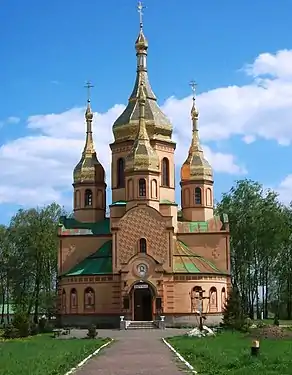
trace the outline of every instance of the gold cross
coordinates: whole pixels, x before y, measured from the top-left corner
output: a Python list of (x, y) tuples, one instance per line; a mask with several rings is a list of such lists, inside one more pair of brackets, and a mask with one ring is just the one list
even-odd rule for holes
[(190, 87), (191, 87), (193, 94), (193, 98), (195, 98), (197, 84), (193, 79), (190, 83)]
[(137, 9), (138, 7), (138, 11), (140, 18), (140, 27), (142, 30), (143, 26), (143, 9), (145, 9), (145, 6), (143, 6), (142, 1), (139, 1), (138, 4)]
[(90, 81), (87, 81), (84, 87), (87, 88), (87, 102), (90, 103), (91, 97), (91, 88), (95, 87), (94, 86)]

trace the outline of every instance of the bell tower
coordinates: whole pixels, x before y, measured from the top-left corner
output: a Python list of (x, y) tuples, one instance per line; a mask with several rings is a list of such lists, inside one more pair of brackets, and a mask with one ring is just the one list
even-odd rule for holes
[(212, 169), (209, 163), (205, 158), (200, 144), (198, 128), (198, 120), (199, 114), (196, 106), (195, 93), (196, 85), (193, 81), (191, 85), (193, 92), (193, 103), (191, 111), (192, 123), (192, 140), (187, 159), (183, 164), (181, 168), (181, 196), (182, 214), (184, 219), (190, 221), (207, 221), (213, 217), (213, 174)]
[(87, 82), (86, 87), (88, 91), (87, 107), (85, 112), (86, 128), (86, 137), (84, 149), (80, 160), (74, 170), (73, 177), (74, 181), (73, 185), (74, 191), (74, 216), (77, 221), (84, 222), (95, 222), (104, 220), (106, 209), (106, 193), (105, 172), (103, 167), (99, 161), (94, 146), (92, 129), (93, 113), (91, 109), (90, 90), (93, 87), (90, 82)]
[(150, 84), (147, 65), (148, 51), (149, 44), (144, 32), (143, 19), (143, 5), (139, 0), (138, 9), (140, 24), (139, 33), (135, 43), (136, 59), (137, 63), (136, 68), (136, 79), (126, 107), (122, 114), (117, 118), (113, 125), (114, 142), (110, 145), (112, 153), (112, 202), (127, 201), (126, 192), (125, 162), (128, 154), (131, 150), (136, 139), (140, 125), (140, 113), (141, 107), (139, 101), (139, 96), (141, 81), (143, 85), (143, 95), (145, 95), (144, 116), (143, 120), (151, 146), (158, 156), (160, 173), (158, 181), (158, 188), (161, 202), (175, 202), (175, 172), (174, 159), (175, 143), (172, 139), (172, 133), (173, 129), (170, 121), (161, 110), (157, 102), (157, 99)]

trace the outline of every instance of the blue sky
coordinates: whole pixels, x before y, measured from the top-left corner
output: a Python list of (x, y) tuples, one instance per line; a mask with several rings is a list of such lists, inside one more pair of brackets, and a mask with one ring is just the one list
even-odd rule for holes
[[(0, 92), (0, 221), (5, 223), (18, 208), (45, 204), (54, 199), (70, 206), (71, 184), (71, 172), (80, 155), (83, 144), (83, 108), (86, 97), (84, 82), (89, 78), (95, 85), (91, 101), (96, 112), (95, 137), (96, 148), (102, 161), (108, 165), (109, 157), (107, 144), (110, 140), (112, 123), (126, 103), (133, 85), (136, 64), (134, 47), (139, 21), (135, 0), (98, 1), (94, 0), (56, 0), (44, 1), (28, 0), (20, 4), (19, 0), (3, 0), (1, 7), (0, 21), (1, 25), (0, 43), (2, 47), (0, 77), (2, 88)], [(145, 0), (144, 29), (149, 42), (148, 70), (152, 87), (166, 113), (173, 121), (177, 142), (177, 166), (185, 158), (189, 144), (190, 125), (189, 112), (191, 103), (188, 82), (194, 78), (198, 83), (201, 137), (215, 170), (217, 198), (231, 187), (233, 180), (246, 177), (258, 180), (265, 185), (276, 189), (284, 201), (289, 201), (292, 188), (291, 146), (292, 134), (292, 49), (290, 18), (292, 3), (286, 0), (279, 2), (268, 0), (264, 4), (250, 0), (244, 2), (209, 0), (199, 2), (191, 0), (177, 1)], [(106, 134), (98, 133), (99, 125), (107, 128)]]

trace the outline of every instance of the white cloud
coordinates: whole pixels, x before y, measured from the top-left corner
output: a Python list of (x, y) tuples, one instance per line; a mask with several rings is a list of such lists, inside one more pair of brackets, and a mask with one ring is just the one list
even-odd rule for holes
[(18, 124), (20, 122), (20, 118), (19, 117), (11, 116), (7, 118), (6, 123), (9, 124)]
[[(261, 138), (273, 140), (282, 145), (289, 145), (292, 139), (292, 68), (292, 51), (280, 51), (275, 54), (262, 54), (243, 70), (253, 80), (250, 84), (242, 86), (232, 86), (219, 88), (200, 94), (197, 99), (200, 116), (199, 124), (201, 137), (207, 157), (217, 172), (239, 175), (247, 172), (244, 164), (238, 163), (234, 155), (224, 152), (224, 148), (215, 153), (205, 144), (209, 141), (227, 139), (238, 134), (246, 144)], [(17, 139), (0, 147), (0, 203), (9, 202), (24, 204), (40, 204), (53, 200), (62, 201), (64, 192), (69, 190), (72, 182), (72, 171), (80, 156), (84, 142), (84, 108), (74, 108), (59, 114), (36, 115), (28, 118), (27, 125), (33, 135)], [(176, 165), (180, 165), (186, 157), (190, 142), (191, 130), (190, 112), (191, 98), (178, 99), (171, 96), (161, 107), (174, 124), (174, 138), (178, 143), (176, 154)], [(106, 112), (95, 115), (94, 130), (95, 143), (99, 158), (105, 167), (109, 177), (110, 151), (108, 144), (112, 141), (112, 124), (125, 105), (117, 104)]]
[(256, 138), (254, 136), (250, 135), (247, 135), (242, 138), (243, 140), (246, 144), (250, 144), (254, 142), (255, 142)]
[(288, 204), (292, 201), (292, 174), (290, 174), (286, 176), (275, 189), (278, 192), (279, 196), (280, 199), (283, 203)]

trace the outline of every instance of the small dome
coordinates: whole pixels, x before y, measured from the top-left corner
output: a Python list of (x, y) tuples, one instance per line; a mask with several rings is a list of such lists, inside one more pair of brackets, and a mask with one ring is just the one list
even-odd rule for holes
[(193, 98), (193, 105), (191, 111), (191, 115), (193, 124), (192, 135), (192, 140), (187, 159), (186, 159), (181, 168), (181, 181), (200, 180), (204, 180), (208, 181), (213, 182), (213, 172), (211, 166), (205, 157), (202, 149), (200, 143), (197, 123), (199, 113), (196, 107), (195, 102), (195, 98)]
[(105, 171), (103, 167), (98, 160), (95, 152), (91, 154), (83, 154), (81, 159), (74, 169), (73, 175), (74, 183), (92, 182), (97, 183), (105, 183)]
[(183, 164), (181, 168), (181, 181), (196, 180), (205, 180), (213, 182), (213, 173), (212, 168), (208, 161), (205, 158), (202, 151), (189, 155), (187, 159)]
[(93, 119), (93, 113), (90, 106), (90, 102), (88, 100), (87, 110), (86, 108), (85, 117), (86, 121), (92, 121)]
[(135, 47), (137, 52), (146, 51), (148, 48), (148, 42), (142, 30), (141, 29), (137, 39), (135, 43)]

